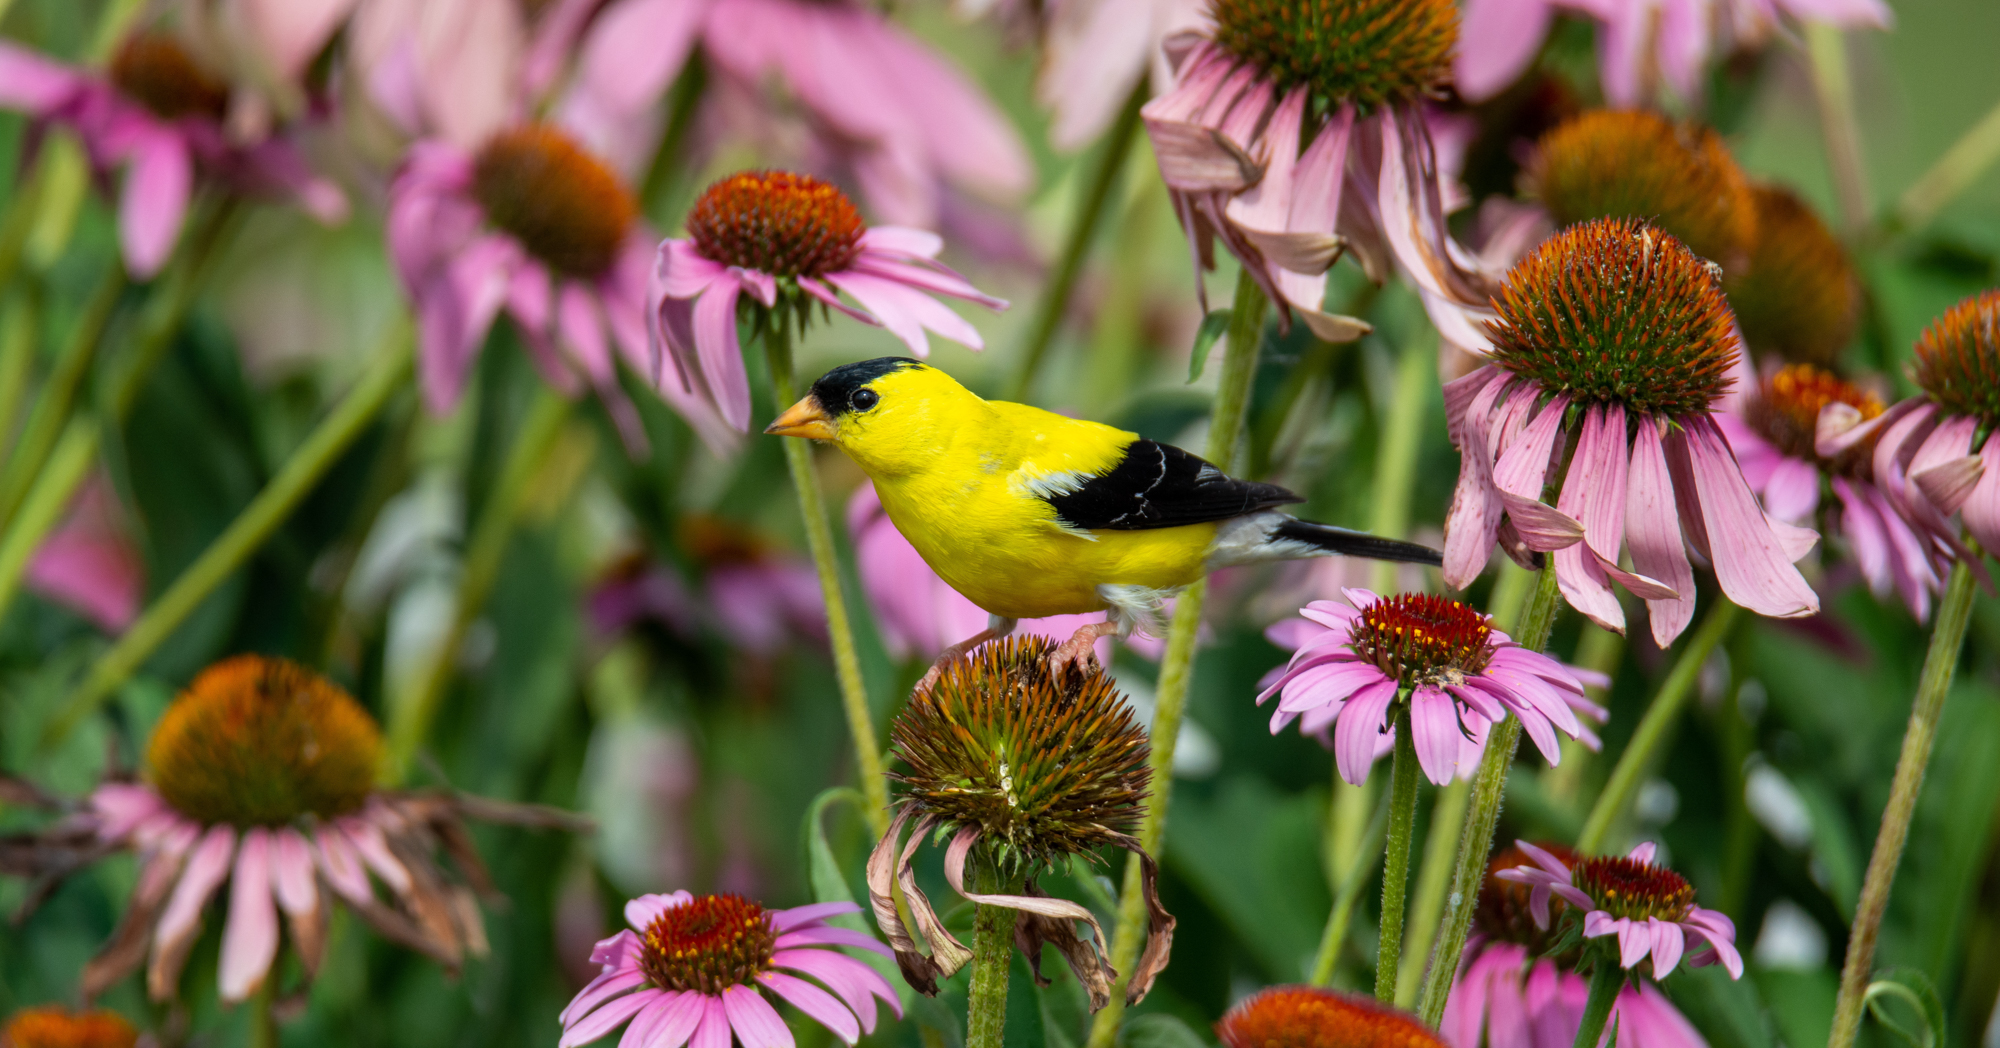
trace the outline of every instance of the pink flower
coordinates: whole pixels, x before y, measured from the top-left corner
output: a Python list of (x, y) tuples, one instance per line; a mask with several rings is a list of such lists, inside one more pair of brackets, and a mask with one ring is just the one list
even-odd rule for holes
[(1066, 0), (1043, 6), (1047, 12), (1043, 35), (1043, 59), (1036, 87), (1037, 99), (1054, 112), (1049, 134), (1053, 146), (1065, 151), (1084, 148), (1106, 131), (1141, 79), (1149, 77), (1155, 94), (1169, 90), (1175, 78), (1161, 44), (1176, 34), (1202, 26), (1205, 4), (1197, 0)]
[[(1737, 337), (1714, 270), (1674, 239), (1633, 219), (1603, 219), (1573, 226), (1544, 243), (1515, 267), (1495, 304), (1499, 320), (1489, 324), (1493, 362), (1446, 386), (1448, 428), (1464, 459), (1446, 527), (1445, 581), (1461, 589), (1481, 572), (1496, 541), (1518, 559), (1551, 552), (1565, 600), (1603, 627), (1623, 633), (1626, 623), (1612, 581), (1648, 602), (1654, 641), (1668, 645), (1692, 619), (1695, 591), (1688, 545), (1713, 565), (1723, 592), (1742, 607), (1777, 618), (1815, 614), (1819, 599), (1793, 565), (1817, 539), (1816, 533), (1769, 519), (1758, 505), (1713, 416), (1737, 355)], [(1552, 483), (1561, 487), (1554, 507), (1539, 501)], [(1620, 547), (1630, 549), (1633, 569), (1619, 566)], [(1576, 441), (1565, 468), (1563, 453), (1572, 431)]]
[[(815, 306), (889, 329), (919, 358), (928, 357), (927, 329), (979, 350), (984, 342), (974, 327), (930, 296), (939, 293), (1003, 310), (1008, 303), (984, 294), (934, 259), (943, 244), (935, 234), (900, 227), (867, 227), (850, 201), (835, 187), (812, 177), (779, 171), (737, 173), (708, 187), (687, 219), (689, 237), (660, 243), (646, 309), (656, 344), (664, 344), (682, 388), (714, 410), (733, 431), (747, 431), (750, 412), (748, 379), (738, 342), (739, 303), (748, 308), (757, 333), (797, 315), (802, 326)], [(857, 305), (842, 302), (838, 293), (845, 292)]]
[(620, 1043), (655, 1048), (728, 1048), (733, 1040), (746, 1048), (791, 1048), (795, 1038), (765, 994), (770, 992), (851, 1045), (876, 1026), (878, 997), (901, 1017), (899, 998), (873, 967), (832, 947), (862, 948), (889, 955), (890, 951), (870, 935), (825, 923), (828, 918), (860, 910), (853, 902), (832, 902), (772, 911), (736, 895), (702, 895), (678, 892), (641, 896), (625, 904), (625, 917), (632, 927), (598, 943), (590, 959), (603, 970), (561, 1013), (561, 1048), (589, 1044), (630, 1023)]
[[(1484, 946), (1457, 977), (1439, 1031), (1451, 1048), (1481, 1048), (1486, 1045), (1505, 1045), (1514, 1048), (1571, 1048), (1580, 1029), (1588, 994), (1588, 980), (1546, 958), (1532, 959), (1525, 946), (1503, 942)], [(1641, 983), (1621, 988), (1606, 1027), (1605, 1048), (1612, 1046), (1610, 1031), (1617, 1030), (1615, 1048), (1709, 1048), (1704, 1038), (1653, 984)]]
[(24, 580), (30, 588), (81, 613), (108, 634), (125, 630), (137, 613), (144, 590), (144, 562), (123, 526), (123, 513), (109, 478), (101, 474), (90, 479), (75, 497), (66, 520), (44, 540), (25, 569)]
[(197, 170), (236, 191), (288, 196), (322, 222), (343, 221), (348, 205), (337, 186), (313, 173), (292, 145), (278, 138), (236, 145), (225, 135), (223, 122), (230, 87), (199, 66), (183, 47), (165, 34), (140, 34), (126, 41), (104, 76), (66, 65), (17, 44), (0, 41), (0, 105), (40, 119), (61, 122), (76, 131), (96, 168), (125, 171), (117, 215), (124, 262), (136, 277), (150, 278), (165, 264), (178, 238), (196, 183)]
[(1584, 696), (1584, 686), (1570, 670), (1547, 656), (1527, 650), (1491, 626), (1490, 619), (1457, 602), (1422, 594), (1381, 597), (1362, 589), (1346, 590), (1347, 604), (1316, 600), (1300, 613), (1323, 629), (1298, 639), (1298, 648), (1282, 674), (1263, 688), (1258, 703), (1281, 694), (1271, 725), (1274, 734), (1296, 719), (1309, 735), (1333, 729), (1336, 764), (1344, 781), (1363, 783), (1374, 761), (1387, 751), (1398, 706), (1407, 702), (1417, 757), (1427, 777), (1440, 786), (1471, 770), (1483, 752), (1486, 731), (1513, 712), (1552, 766), (1561, 760), (1556, 729), (1574, 738), (1588, 734), (1576, 716), (1580, 711), (1602, 722), (1607, 713)]
[(1655, 92), (1653, 81), (1662, 77), (1683, 100), (1699, 99), (1709, 59), (1737, 48), (1761, 46), (1785, 14), (1799, 21), (1821, 21), (1844, 27), (1887, 28), (1893, 19), (1882, 0), (1467, 0), (1464, 40), (1455, 62), (1456, 83), (1460, 93), (1473, 102), (1490, 98), (1512, 84), (1535, 59), (1554, 17), (1560, 12), (1597, 20), (1600, 77), (1607, 102), (1615, 108), (1630, 108), (1650, 103)]
[(1624, 857), (1592, 857), (1577, 860), (1573, 866), (1531, 843), (1515, 842), (1532, 862), (1495, 873), (1496, 878), (1531, 887), (1529, 910), (1538, 927), (1550, 928), (1549, 901), (1556, 896), (1582, 914), (1581, 933), (1585, 940), (1614, 936), (1618, 965), (1629, 970), (1650, 959), (1653, 979), (1664, 979), (1685, 957), (1691, 967), (1720, 962), (1734, 979), (1743, 976), (1743, 961), (1734, 946), (1734, 925), (1725, 914), (1693, 905), (1694, 891), (1684, 878), (1670, 869), (1652, 864), (1657, 846), (1643, 842)]
[(678, 536), (680, 547), (704, 569), (700, 591), (694, 593), (671, 566), (646, 563), (640, 556), (618, 563), (588, 598), (593, 621), (601, 633), (612, 636), (644, 617), (657, 619), (685, 638), (698, 637), (698, 625), (705, 622), (736, 650), (757, 655), (774, 655), (796, 637), (823, 643), (826, 637), (826, 612), (815, 569), (807, 559), (774, 548), (740, 525), (697, 514), (683, 519)]

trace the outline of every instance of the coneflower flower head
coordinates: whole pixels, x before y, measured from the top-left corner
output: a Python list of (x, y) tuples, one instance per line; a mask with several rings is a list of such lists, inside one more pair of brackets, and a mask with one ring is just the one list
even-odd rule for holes
[(1745, 420), (1784, 454), (1808, 460), (1819, 460), (1815, 447), (1818, 419), (1827, 407), (1838, 403), (1852, 409), (1860, 421), (1870, 420), (1883, 413), (1885, 405), (1874, 392), (1811, 363), (1798, 363), (1781, 366), (1761, 382), (1754, 395), (1745, 400)]
[(134, 1048), (139, 1033), (130, 1022), (117, 1013), (105, 1010), (74, 1012), (58, 1006), (25, 1009), (16, 1012), (0, 1030), (0, 1048)]
[[(1486, 875), (1482, 881), (1473, 917), (1473, 930), (1478, 939), (1467, 947), (1469, 953), (1476, 953), (1482, 945), (1492, 942), (1516, 944), (1536, 956), (1547, 955), (1556, 938), (1555, 927), (1561, 925), (1568, 904), (1559, 898), (1552, 898), (1546, 903), (1551, 909), (1548, 920), (1537, 922), (1530, 904), (1531, 888), (1527, 885), (1500, 878), (1499, 872), (1533, 862), (1532, 858), (1516, 844), (1498, 850), (1489, 860)], [(1564, 863), (1576, 863), (1580, 857), (1572, 848), (1555, 842), (1543, 842), (1538, 846)]]
[(1360, 995), (1317, 987), (1292, 985), (1268, 988), (1235, 1005), (1216, 1025), (1216, 1032), (1226, 1048), (1445, 1048), (1438, 1036), (1413, 1015)]
[[(1106, 1004), (1113, 973), (1104, 954), (1104, 935), (1088, 908), (1041, 894), (1034, 878), (1076, 855), (1094, 860), (1103, 845), (1126, 849), (1141, 856), (1150, 921), (1148, 945), (1128, 985), (1128, 1001), (1141, 1000), (1168, 959), (1173, 921), (1157, 900), (1157, 866), (1128, 832), (1141, 815), (1149, 784), (1147, 737), (1109, 677), (1092, 659), (1082, 669), (1051, 666), (1052, 641), (1032, 636), (995, 641), (948, 665), (931, 686), (917, 691), (891, 728), (895, 752), (908, 769), (892, 776), (905, 786), (894, 822), (869, 861), (869, 885), (875, 915), (913, 988), (934, 995), (936, 978), (956, 971), (971, 954), (946, 931), (909, 871), (913, 852), (926, 834), (951, 835), (944, 871), (954, 890), (976, 902), (1019, 910), (1016, 938), (1034, 965), (1043, 942), (1057, 946), (1091, 995), (1093, 1010)], [(967, 890), (964, 873), (975, 848), (1007, 878), (1025, 883), (1024, 895), (982, 894)], [(891, 882), (900, 882), (912, 915), (931, 947), (930, 956), (921, 953), (898, 915)], [(1085, 920), (1095, 932), (1089, 944), (1079, 939), (1072, 923)], [(907, 847), (901, 840), (906, 823), (916, 825)]]
[(1915, 345), (1911, 377), (1945, 413), (1975, 418), (1982, 430), (1990, 431), (2000, 423), (2000, 290), (1992, 290), (1967, 299), (1949, 309), (1924, 331)]
[(1450, 0), (1213, 0), (1214, 40), (1223, 51), (1257, 68), (1282, 92), (1301, 87), (1308, 91), (1316, 113), (1350, 102), (1366, 113), (1385, 104), (1427, 96), (1449, 79), (1451, 55), (1458, 35), (1458, 13)]
[(229, 85), (203, 67), (173, 33), (144, 29), (127, 37), (114, 54), (107, 71), (112, 84), (125, 96), (138, 103), (164, 121), (195, 115), (221, 121), (229, 104)]
[(1851, 337), (1858, 318), (1859, 292), (1851, 265), (1840, 242), (1808, 205), (1789, 190), (1775, 185), (1758, 185), (1752, 192), (1757, 217), (1755, 238), (1746, 264), (1726, 272), (1724, 287), (1750, 349), (1773, 353), (1788, 362), (1834, 368)]
[[(1446, 528), (1445, 579), (1462, 589), (1482, 570), (1494, 542), (1522, 561), (1529, 552), (1551, 553), (1567, 602), (1606, 628), (1622, 632), (1626, 624), (1612, 581), (1649, 602), (1654, 639), (1664, 646), (1683, 630), (1693, 614), (1694, 579), (1683, 539), (1715, 566), (1718, 582), (1732, 601), (1762, 614), (1786, 618), (1816, 612), (1818, 598), (1792, 565), (1818, 539), (1815, 533), (1765, 518), (1712, 415), (1728, 386), (1739, 349), (1716, 265), (1697, 257), (1675, 237), (1633, 218), (1599, 218), (1569, 228), (1541, 244), (1512, 270), (1488, 326), (1492, 363), (1447, 386), (1449, 428), (1465, 459)], [(1620, 567), (1620, 548), (1630, 549), (1635, 570)], [(1560, 490), (1553, 509), (1540, 501), (1548, 488)]]
[[(1648, 841), (1623, 857), (1601, 856), (1566, 859), (1522, 840), (1515, 843), (1529, 861), (1493, 876), (1529, 887), (1529, 912), (1540, 929), (1553, 927), (1549, 904), (1558, 897), (1571, 908), (1555, 915), (1563, 920), (1550, 951), (1561, 952), (1580, 944), (1586, 948), (1584, 963), (1614, 963), (1631, 970), (1650, 958), (1652, 978), (1663, 979), (1685, 958), (1694, 966), (1721, 962), (1733, 978), (1741, 978), (1742, 961), (1734, 946), (1734, 925), (1726, 915), (1696, 906), (1694, 888), (1679, 873), (1653, 862), (1657, 847)], [(1593, 940), (1603, 940), (1602, 956), (1592, 957)]]
[(636, 202), (617, 174), (605, 163), (579, 146), (569, 134), (551, 124), (529, 124), (502, 130), (490, 137), (473, 158), (471, 191), (490, 223), (514, 237), (527, 251), (561, 276), (593, 280), (605, 274), (616, 260), (637, 220)]
[(1644, 219), (1681, 240), (1693, 253), (1731, 267), (1744, 258), (1757, 234), (1758, 211), (1748, 182), (1715, 131), (1691, 125), (1675, 125), (1653, 112), (1637, 110), (1594, 110), (1580, 115), (1547, 132), (1539, 142), (1527, 176), (1534, 193), (1560, 228), (1607, 217)]

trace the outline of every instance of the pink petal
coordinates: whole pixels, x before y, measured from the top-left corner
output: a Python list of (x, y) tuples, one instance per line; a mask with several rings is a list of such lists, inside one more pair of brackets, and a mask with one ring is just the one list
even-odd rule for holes
[(1653, 936), (1653, 978), (1665, 979), (1678, 964), (1684, 951), (1684, 937), (1680, 927), (1675, 924), (1661, 921), (1656, 918), (1649, 918)]
[(1604, 628), (1622, 634), (1625, 628), (1624, 614), (1599, 561), (1616, 562), (1621, 542), (1626, 506), (1627, 464), (1625, 415), (1621, 406), (1614, 404), (1608, 408), (1594, 404), (1586, 411), (1579, 440), (1558, 501), (1558, 509), (1584, 524), (1584, 541), (1553, 553), (1561, 591), (1569, 604)]
[(1382, 671), (1371, 663), (1353, 661), (1317, 666), (1301, 671), (1286, 682), (1283, 688), (1283, 697), (1278, 708), (1286, 712), (1302, 712), (1317, 707), (1346, 700), (1360, 689), (1386, 680)]
[(815, 945), (834, 945), (866, 949), (884, 956), (893, 956), (893, 952), (886, 945), (867, 933), (831, 926), (812, 926), (780, 934), (775, 941), (776, 948), (783, 949)]
[(1583, 539), (1583, 527), (1574, 518), (1540, 502), (1555, 440), (1561, 429), (1568, 402), (1566, 397), (1558, 396), (1544, 406), (1519, 439), (1513, 442), (1500, 456), (1494, 467), (1494, 479), (1511, 520), (1531, 549), (1548, 552), (1564, 548)]
[(343, 830), (364, 864), (399, 895), (410, 893), (412, 883), (411, 876), (400, 860), (390, 851), (380, 828), (365, 817), (350, 816), (336, 821), (335, 827)]
[(125, 261), (135, 277), (150, 278), (163, 267), (178, 237), (192, 191), (194, 166), (185, 141), (180, 135), (165, 127), (153, 127), (134, 137), (129, 149), (129, 165), (120, 199), (119, 222)]
[(1731, 600), (1748, 609), (1770, 617), (1802, 617), (1819, 611), (1819, 598), (1792, 564), (1737, 469), (1712, 421), (1704, 415), (1684, 421), (1684, 432), (1705, 531), (1709, 537), (1718, 583)]
[(1548, 30), (1553, 12), (1544, 0), (1470, 0), (1464, 7), (1459, 49), (1455, 62), (1455, 80), (1460, 93), (1474, 103), (1490, 98), (1515, 81), (1534, 58)]
[(565, 1030), (559, 1042), (559, 1048), (572, 1048), (592, 1042), (606, 1035), (644, 1008), (660, 1000), (665, 995), (663, 990), (649, 988), (610, 1001), (582, 1018), (574, 1025)]
[(847, 271), (826, 274), (825, 280), (852, 296), (894, 334), (903, 340), (915, 357), (926, 358), (929, 352), (926, 328), (976, 350), (984, 347), (978, 331), (961, 317), (923, 292), (905, 283), (868, 273)]
[(373, 901), (373, 894), (366, 872), (345, 833), (334, 825), (321, 825), (316, 832), (315, 840), (320, 869), (335, 892), (345, 898), (358, 903), (369, 903)]
[(715, 406), (728, 426), (738, 431), (747, 431), (750, 413), (748, 380), (737, 335), (736, 304), (742, 285), (730, 275), (716, 280), (695, 302), (693, 313), (693, 335), (704, 385), (712, 394)]
[(2000, 550), (2000, 440), (1990, 436), (1979, 453), (1983, 471), (1961, 508), (1961, 517), (1966, 527), (1983, 548), (1989, 551)]
[(0, 106), (40, 117), (50, 115), (53, 110), (70, 102), (86, 83), (83, 75), (66, 65), (50, 60), (34, 50), (9, 42), (0, 41)]
[(1660, 422), (1642, 417), (1633, 446), (1627, 490), (1626, 542), (1638, 572), (1661, 581), (1681, 595), (1675, 598), (1647, 601), (1654, 642), (1664, 649), (1691, 623), (1695, 601), (1694, 579), (1681, 534), (1674, 486), (1660, 433)]
[(690, 1040), (690, 1048), (731, 1048), (732, 1040), (731, 1024), (724, 1004), (719, 996), (702, 996), (705, 1011)]
[(290, 826), (276, 831), (271, 844), (271, 875), (273, 891), (279, 905), (290, 915), (309, 915), (318, 909), (318, 893), (311, 850), (304, 836)]
[(809, 1017), (823, 1025), (842, 1041), (850, 1045), (857, 1043), (861, 1030), (854, 1014), (831, 994), (801, 979), (777, 971), (767, 971), (757, 975), (757, 981), (770, 989)]
[(686, 891), (677, 891), (672, 893), (643, 895), (628, 901), (623, 910), (624, 916), (631, 927), (642, 932), (649, 928), (664, 912), (692, 901), (693, 895)]
[(799, 949), (774, 952), (772, 964), (815, 977), (837, 994), (859, 1018), (863, 1031), (872, 1031), (877, 1020), (876, 998), (880, 998), (900, 1017), (902, 1013), (900, 1000), (884, 978), (871, 967), (854, 959), (831, 951), (812, 949)]
[(828, 917), (843, 914), (860, 912), (859, 905), (848, 901), (838, 901), (810, 904), (777, 911), (773, 915), (772, 923), (775, 930), (782, 932), (810, 923), (822, 922)]
[(795, 1041), (792, 1034), (769, 1003), (755, 990), (747, 986), (733, 985), (723, 990), (721, 997), (729, 1024), (743, 1048), (794, 1048)]
[(1462, 737), (1456, 705), (1448, 694), (1435, 688), (1421, 687), (1413, 692), (1411, 699), (1410, 728), (1419, 764), (1428, 779), (1441, 787), (1450, 783), (1457, 772), (1456, 763)]
[(165, 944), (189, 934), (199, 925), (202, 910), (213, 893), (228, 876), (236, 841), (235, 831), (225, 823), (209, 827), (191, 853), (181, 876), (155, 928), (153, 954), (157, 959)]
[(1357, 786), (1365, 782), (1386, 726), (1385, 715), (1397, 691), (1397, 685), (1392, 681), (1384, 681), (1357, 692), (1344, 706), (1335, 726), (1335, 751), (1338, 770), (1344, 781)]
[(1493, 455), (1486, 438), (1497, 400), (1512, 381), (1508, 373), (1488, 366), (1472, 375), (1484, 375), (1485, 383), (1471, 396), (1464, 423), (1453, 438), (1461, 453), (1461, 468), (1445, 525), (1445, 562), (1443, 570), (1446, 583), (1456, 589), (1466, 588), (1481, 573), (1491, 556), (1502, 511), (1501, 496), (1492, 476)]
[(230, 904), (223, 934), (219, 975), (219, 991), (224, 1002), (241, 1002), (260, 987), (276, 954), (278, 942), (278, 922), (272, 894), (271, 837), (269, 830), (257, 826), (244, 833), (232, 876)]
[(709, 999), (698, 993), (690, 991), (669, 994), (648, 1008), (648, 1012), (658, 1013), (643, 1048), (678, 1048), (687, 1043), (706, 1014)]
[(1763, 488), (1765, 509), (1780, 521), (1793, 524), (1809, 521), (1817, 508), (1820, 492), (1820, 476), (1818, 468), (1813, 464), (1797, 458), (1782, 457), (1775, 463), (1770, 476)]
[(643, 971), (633, 968), (607, 972), (595, 979), (576, 995), (559, 1015), (559, 1020), (566, 1029), (576, 1024), (607, 1001), (634, 988), (647, 984), (648, 978)]

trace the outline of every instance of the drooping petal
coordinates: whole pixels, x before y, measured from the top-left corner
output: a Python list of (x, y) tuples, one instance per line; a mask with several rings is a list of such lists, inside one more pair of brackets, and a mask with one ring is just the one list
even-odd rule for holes
[(891, 332), (904, 341), (914, 356), (928, 358), (929, 345), (924, 330), (928, 329), (976, 350), (983, 348), (983, 340), (976, 329), (956, 313), (924, 292), (904, 282), (861, 271), (844, 271), (825, 274), (825, 280), (853, 297)]
[(1335, 726), (1335, 751), (1338, 770), (1344, 781), (1357, 786), (1365, 782), (1376, 756), (1377, 748), (1386, 727), (1386, 713), (1397, 689), (1395, 682), (1386, 680), (1358, 691), (1345, 705)]
[(1456, 704), (1446, 692), (1431, 687), (1420, 687), (1412, 693), (1409, 725), (1420, 766), (1429, 780), (1440, 786), (1449, 784), (1457, 773), (1456, 763), (1462, 736)]
[[(1568, 405), (1568, 397), (1558, 396), (1543, 407), (1521, 436), (1501, 453), (1494, 467), (1494, 480), (1510, 518), (1530, 549), (1546, 552), (1562, 549), (1583, 539), (1583, 526), (1572, 517), (1540, 501), (1551, 457)], [(1525, 390), (1516, 396), (1529, 395)]]
[(1665, 649), (1692, 621), (1695, 599), (1694, 577), (1682, 537), (1673, 480), (1660, 432), (1661, 423), (1649, 418), (1640, 419), (1633, 445), (1626, 497), (1626, 543), (1638, 572), (1659, 580), (1675, 590), (1678, 597), (1647, 601), (1653, 642)]
[(2000, 440), (1990, 435), (1980, 452), (1981, 474), (1961, 507), (1961, 517), (1966, 527), (1983, 548), (1989, 551), (2000, 550)]
[(225, 823), (209, 828), (189, 855), (181, 876), (155, 928), (148, 974), (148, 993), (155, 1000), (168, 999), (176, 990), (181, 970), (200, 930), (202, 910), (215, 891), (228, 876), (236, 842), (235, 830)]
[(753, 987), (734, 985), (727, 988), (720, 994), (729, 1022), (742, 1048), (794, 1048), (795, 1042), (789, 1029), (768, 1002)]
[(1683, 431), (1705, 530), (1708, 535), (1718, 583), (1729, 598), (1745, 608), (1770, 617), (1798, 617), (1818, 613), (1819, 598), (1795, 568), (1738, 471), (1719, 432), (1705, 415), (1685, 420)]
[(134, 136), (129, 147), (129, 164), (119, 204), (121, 241), (127, 266), (135, 276), (144, 279), (157, 274), (170, 255), (178, 238), (193, 188), (193, 161), (184, 138), (170, 128), (153, 126)]
[(1456, 589), (1466, 588), (1479, 574), (1491, 557), (1503, 508), (1499, 491), (1492, 477), (1493, 452), (1485, 439), (1498, 398), (1509, 386), (1511, 375), (1488, 365), (1459, 382), (1481, 377), (1483, 383), (1471, 394), (1462, 425), (1454, 427), (1453, 438), (1461, 453), (1460, 471), (1445, 524), (1445, 560), (1443, 572), (1446, 583)]
[(695, 348), (704, 385), (711, 393), (725, 424), (738, 431), (748, 431), (750, 412), (748, 380), (737, 335), (736, 305), (742, 286), (732, 273), (716, 279), (695, 302), (692, 319)]
[(1679, 925), (1649, 917), (1653, 938), (1652, 958), (1653, 962), (1653, 978), (1665, 979), (1678, 964), (1684, 951), (1684, 936)]
[(1626, 498), (1626, 429), (1622, 406), (1614, 404), (1608, 408), (1595, 404), (1586, 411), (1579, 439), (1556, 507), (1584, 525), (1584, 541), (1554, 552), (1556, 571), (1562, 594), (1569, 604), (1604, 628), (1623, 635), (1625, 627), (1623, 610), (1599, 561), (1616, 562), (1622, 537)]
[(279, 937), (278, 920), (273, 898), (270, 831), (261, 826), (244, 832), (232, 874), (230, 901), (223, 934), (218, 983), (221, 999), (233, 1003), (247, 999), (261, 985), (276, 955)]
[(1459, 48), (1454, 65), (1456, 86), (1468, 100), (1478, 102), (1494, 96), (1517, 79), (1533, 59), (1547, 33), (1553, 14), (1551, 5), (1541, 0), (1470, 0), (1464, 6)]

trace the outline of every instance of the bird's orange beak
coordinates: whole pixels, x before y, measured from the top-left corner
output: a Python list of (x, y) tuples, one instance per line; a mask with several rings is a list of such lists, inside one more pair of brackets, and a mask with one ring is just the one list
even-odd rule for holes
[(824, 440), (832, 440), (835, 434), (832, 421), (815, 397), (809, 394), (787, 409), (763, 431), (768, 435), (793, 436)]

